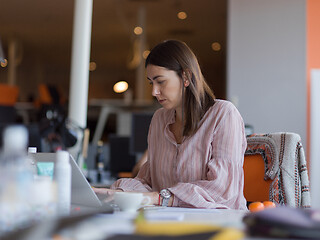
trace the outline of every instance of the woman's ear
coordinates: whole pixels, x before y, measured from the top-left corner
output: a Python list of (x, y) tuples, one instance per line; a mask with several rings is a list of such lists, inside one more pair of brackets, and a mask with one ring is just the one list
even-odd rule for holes
[(183, 79), (184, 87), (188, 87), (190, 83), (189, 78), (190, 80), (189, 72), (184, 71), (183, 74)]
[(184, 87), (188, 87), (190, 83), (188, 80), (184, 80)]

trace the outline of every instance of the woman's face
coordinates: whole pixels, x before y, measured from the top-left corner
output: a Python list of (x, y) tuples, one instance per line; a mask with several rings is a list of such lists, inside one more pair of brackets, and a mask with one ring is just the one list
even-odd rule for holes
[(177, 74), (175, 71), (169, 70), (163, 67), (158, 66), (149, 64), (146, 69), (147, 78), (152, 86), (152, 95), (157, 98), (157, 99), (162, 106), (167, 109), (174, 109), (181, 108), (182, 102), (181, 78)]

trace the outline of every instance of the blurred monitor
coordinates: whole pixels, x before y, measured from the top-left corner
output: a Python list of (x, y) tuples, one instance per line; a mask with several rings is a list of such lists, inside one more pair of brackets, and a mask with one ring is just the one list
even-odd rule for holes
[(141, 112), (137, 113), (133, 113), (132, 116), (131, 127), (130, 148), (130, 153), (132, 154), (136, 154), (143, 153), (147, 148), (147, 139), (149, 128), (153, 114), (153, 112)]
[(112, 176), (116, 177), (122, 172), (131, 172), (136, 162), (136, 158), (135, 155), (130, 154), (129, 149), (129, 137), (121, 136), (115, 134), (111, 134), (109, 135), (110, 153), (110, 171), (112, 175)]
[(11, 124), (16, 123), (17, 117), (16, 108), (15, 110), (14, 106), (6, 106), (0, 105), (0, 124), (4, 125), (5, 124)]

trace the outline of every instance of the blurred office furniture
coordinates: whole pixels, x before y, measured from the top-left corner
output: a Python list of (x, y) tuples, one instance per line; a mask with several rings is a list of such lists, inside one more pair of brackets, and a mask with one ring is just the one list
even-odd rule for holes
[[(41, 139), (38, 125), (35, 123), (29, 123), (29, 117), (19, 112), (21, 111), (26, 114), (28, 114), (22, 109), (22, 105), (17, 102), (18, 98), (19, 90), (17, 86), (13, 86), (5, 84), (0, 84), (0, 142), (0, 146), (2, 146), (2, 134), (4, 129), (10, 125), (18, 124), (22, 124), (27, 128), (29, 136), (28, 146), (37, 147), (37, 151), (41, 151)], [(18, 115), (25, 116), (28, 120), (23, 119), (22, 123), (18, 121)], [(29, 104), (28, 107), (29, 109)]]
[(43, 118), (52, 119), (50, 118), (66, 117), (66, 110), (64, 105), (64, 101), (56, 86), (51, 85), (49, 84), (39, 84), (38, 87), (38, 92), (39, 96), (36, 102), (36, 106), (37, 104), (39, 108), (39, 120), (42, 120)]
[(131, 125), (130, 146), (130, 150), (131, 154), (136, 154), (140, 155), (144, 153), (148, 147), (147, 140), (149, 130), (149, 126), (151, 122), (151, 120), (153, 116), (153, 112), (132, 112)]
[(76, 134), (77, 130), (85, 131), (76, 124), (67, 118), (65, 102), (57, 87), (52, 85), (46, 84), (41, 84), (38, 86), (39, 96), (39, 115), (38, 117), (41, 136), (44, 140), (44, 147), (46, 152), (54, 152), (58, 149), (66, 149), (71, 147), (75, 145), (77, 141), (77, 137)]
[(17, 118), (17, 115), (16, 110), (14, 107), (15, 103), (17, 102), (19, 90), (17, 86), (13, 86), (5, 84), (0, 84), (0, 123), (12, 123), (16, 122)]
[(0, 122), (3, 123), (12, 123), (16, 122), (17, 118), (17, 113), (15, 108), (13, 107), (15, 106), (4, 106), (0, 105)]
[[(143, 160), (143, 156), (147, 149), (147, 138), (149, 130), (149, 126), (154, 112), (133, 112), (131, 115), (131, 132), (130, 136), (110, 135), (109, 141), (110, 145), (110, 168), (112, 176), (127, 177), (133, 177), (132, 172), (136, 164), (140, 164)], [(135, 171), (139, 171), (136, 168)]]
[(65, 101), (65, 99), (64, 99), (56, 86), (48, 84), (39, 84), (38, 87), (39, 99), (37, 100), (41, 103), (39, 104), (56, 105), (63, 104)]
[(130, 138), (125, 136), (119, 136), (115, 134), (111, 134), (110, 136), (109, 134), (110, 156), (110, 168), (111, 176), (116, 177), (131, 177), (131, 172), (136, 162), (136, 157), (130, 153), (129, 148), (129, 144)]
[(18, 120), (25, 124), (29, 124), (37, 121), (38, 120), (37, 117), (38, 111), (34, 103), (32, 102), (16, 102), (14, 106)]
[(248, 145), (245, 153), (244, 166), (244, 194), (248, 202), (261, 201), (269, 200), (281, 205), (286, 205), (292, 207), (297, 207), (310, 208), (310, 202), (309, 182), (307, 166), (300, 136), (296, 133), (278, 132), (279, 133), (261, 134), (254, 134), (247, 137)]
[(135, 177), (139, 171), (141, 167), (147, 160), (147, 151), (148, 145), (147, 140), (149, 131), (149, 127), (153, 116), (153, 112), (138, 112), (132, 114), (131, 128), (130, 143), (130, 152), (131, 154), (135, 154), (136, 158), (136, 163), (131, 173), (133, 178), (134, 177)]
[(89, 107), (99, 107), (100, 111), (96, 127), (94, 131), (93, 136), (92, 142), (96, 144), (101, 139), (105, 126), (107, 120), (110, 114), (114, 113), (117, 114), (117, 135), (130, 135), (130, 125), (131, 127), (130, 121), (131, 113), (135, 111), (154, 111), (160, 106), (152, 101), (134, 101), (130, 102), (119, 99), (93, 99), (89, 101)]
[(17, 102), (19, 90), (17, 86), (14, 86), (0, 83), (0, 103), (1, 105), (12, 106)]

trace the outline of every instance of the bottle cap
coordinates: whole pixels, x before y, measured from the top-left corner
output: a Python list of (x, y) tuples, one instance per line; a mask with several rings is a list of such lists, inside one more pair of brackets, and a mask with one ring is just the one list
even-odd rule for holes
[(37, 153), (37, 147), (28, 147), (28, 153)]
[(27, 127), (17, 125), (15, 126), (10, 126), (5, 129), (3, 135), (3, 145), (4, 151), (10, 150), (13, 149), (26, 149), (28, 142), (28, 132), (26, 128)]

